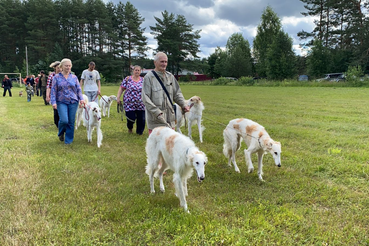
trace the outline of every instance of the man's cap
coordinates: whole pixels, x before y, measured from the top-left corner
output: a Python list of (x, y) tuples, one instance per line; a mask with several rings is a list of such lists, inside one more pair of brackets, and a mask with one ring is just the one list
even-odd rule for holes
[(49, 67), (52, 68), (56, 67), (56, 66), (60, 65), (60, 61), (56, 61), (52, 63), (51, 63)]

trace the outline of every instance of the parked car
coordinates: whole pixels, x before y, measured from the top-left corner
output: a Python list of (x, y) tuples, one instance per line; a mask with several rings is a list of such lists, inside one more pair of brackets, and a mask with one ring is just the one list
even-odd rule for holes
[(300, 75), (299, 74), (298, 81), (308, 81), (308, 76), (306, 75)]
[(316, 80), (319, 81), (324, 81), (322, 80), (329, 81), (333, 81), (337, 82), (346, 80), (345, 79), (345, 77), (344, 73), (329, 73), (331, 74), (326, 74), (324, 78), (318, 79)]

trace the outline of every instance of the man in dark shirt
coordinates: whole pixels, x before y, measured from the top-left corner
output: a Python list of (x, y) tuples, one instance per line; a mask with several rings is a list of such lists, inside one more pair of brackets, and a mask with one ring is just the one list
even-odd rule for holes
[(46, 76), (44, 71), (42, 69), (40, 73), (42, 75), (39, 78), (39, 83), (40, 93), (43, 97), (44, 101), (45, 106), (46, 105), (50, 104), (46, 101), (46, 92), (47, 80), (48, 78)]
[(9, 96), (12, 97), (11, 89), (12, 87), (12, 83), (10, 79), (9, 79), (7, 75), (6, 76), (5, 74), (4, 79), (2, 82), (2, 86), (4, 89), (3, 97), (5, 97), (6, 93), (6, 91), (9, 91)]

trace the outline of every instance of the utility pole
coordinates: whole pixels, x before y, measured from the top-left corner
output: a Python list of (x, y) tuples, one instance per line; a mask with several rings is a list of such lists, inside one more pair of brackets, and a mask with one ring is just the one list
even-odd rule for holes
[(26, 66), (27, 78), (28, 76), (28, 57), (27, 46), (25, 47), (26, 55)]

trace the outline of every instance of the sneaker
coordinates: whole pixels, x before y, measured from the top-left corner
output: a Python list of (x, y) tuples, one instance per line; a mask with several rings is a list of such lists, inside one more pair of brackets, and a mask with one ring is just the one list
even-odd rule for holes
[(64, 132), (63, 134), (59, 136), (59, 139), (60, 141), (64, 141)]

